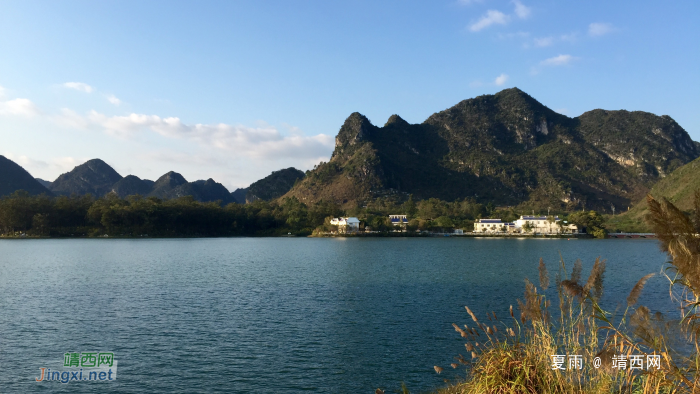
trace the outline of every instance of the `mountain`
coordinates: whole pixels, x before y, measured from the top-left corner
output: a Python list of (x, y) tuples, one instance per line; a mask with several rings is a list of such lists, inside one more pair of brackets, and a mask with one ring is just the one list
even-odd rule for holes
[(149, 194), (152, 190), (155, 182), (150, 180), (144, 179), (143, 180), (133, 175), (128, 175), (111, 186), (111, 191), (120, 197), (123, 198), (130, 195), (140, 195), (145, 196)]
[(203, 202), (210, 202), (220, 200), (225, 204), (232, 202), (236, 202), (229, 191), (221, 184), (216, 182), (211, 178), (205, 181), (201, 180), (193, 182), (188, 182), (181, 174), (171, 171), (162, 176), (154, 183), (148, 196), (157, 197), (163, 199), (169, 199), (187, 196), (192, 196), (195, 200)]
[(246, 201), (252, 201), (257, 199), (266, 200), (273, 200), (287, 193), (294, 185), (297, 180), (304, 178), (305, 174), (304, 172), (292, 167), (275, 171), (266, 177), (251, 184), (247, 190)]
[(50, 190), (57, 194), (65, 195), (78, 194), (78, 195), (91, 194), (97, 196), (102, 196), (112, 190), (112, 186), (123, 178), (115, 170), (100, 159), (92, 159), (83, 164), (75, 167), (72, 171), (60, 175), (51, 185)]
[(191, 195), (197, 200), (203, 202), (211, 202), (221, 200), (223, 204), (231, 203), (236, 201), (229, 191), (220, 183), (216, 182), (210, 178), (205, 181), (201, 180), (182, 185), (175, 189), (175, 194), (182, 195)]
[(620, 208), (642, 198), (653, 184), (667, 173), (699, 156), (700, 150), (683, 129), (669, 117), (637, 112), (596, 110), (575, 118), (556, 113), (517, 88), (462, 101), (453, 107), (434, 114), (421, 124), (410, 124), (397, 115), (392, 115), (383, 127), (374, 126), (364, 115), (355, 112), (347, 118), (337, 135), (335, 149), (329, 162), (320, 164), (286, 194), (307, 202), (328, 200), (349, 206), (380, 196), (398, 193), (424, 199), (434, 197), (449, 200), (470, 198), (499, 205), (518, 205), (542, 208), (569, 209), (580, 208), (610, 210), (612, 205)]
[(52, 182), (44, 180), (40, 178), (35, 178), (35, 180), (41, 184), (43, 186), (48, 189), (49, 188), (50, 188)]
[(598, 109), (584, 113), (578, 117), (580, 134), (588, 142), (595, 146), (621, 165), (648, 182), (653, 182), (687, 163), (697, 157), (700, 152), (695, 142), (691, 140), (687, 132), (668, 116), (657, 116), (653, 114), (639, 111), (632, 112), (624, 111), (609, 111)]
[(240, 204), (250, 203), (256, 200), (273, 200), (280, 197), (289, 191), (295, 184), (299, 180), (304, 178), (305, 174), (304, 172), (293, 167), (282, 169), (283, 170), (274, 171), (268, 176), (253, 183), (247, 188), (240, 188), (231, 193), (233, 199)]
[(241, 204), (245, 204), (246, 202), (246, 195), (249, 189), (245, 188), (239, 188), (235, 190), (235, 191), (231, 193), (231, 195), (235, 202)]
[(147, 195), (150, 196), (157, 197), (162, 199), (166, 199), (179, 197), (175, 191), (177, 187), (188, 183), (182, 175), (173, 171), (170, 171), (159, 178), (154, 182), (151, 192)]
[(693, 209), (693, 200), (695, 191), (700, 189), (700, 158), (699, 158), (675, 170), (668, 176), (662, 179), (653, 186), (650, 192), (651, 195), (657, 198), (661, 197), (665, 197), (680, 209), (685, 210), (689, 210)]
[[(665, 197), (681, 210), (686, 211), (690, 211), (694, 209), (693, 204), (694, 194), (696, 190), (700, 190), (700, 158), (699, 158), (677, 169), (654, 185), (649, 193), (656, 198)], [(645, 223), (644, 218), (648, 212), (646, 200), (642, 199), (627, 211), (610, 219), (606, 225), (610, 230), (619, 229), (628, 232), (648, 232), (652, 229)]]
[(48, 189), (35, 179), (25, 170), (21, 166), (1, 155), (0, 156), (0, 196), (8, 195), (18, 190), (25, 190), (31, 195), (36, 195), (44, 193), (49, 195), (52, 194)]

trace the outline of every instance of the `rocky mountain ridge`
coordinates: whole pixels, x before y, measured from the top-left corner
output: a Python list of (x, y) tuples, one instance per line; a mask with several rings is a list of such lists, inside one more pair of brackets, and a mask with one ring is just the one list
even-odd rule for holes
[(433, 197), (449, 200), (470, 198), (499, 205), (523, 205), (566, 209), (587, 208), (610, 210), (612, 206), (625, 206), (640, 199), (659, 179), (700, 155), (699, 147), (671, 117), (638, 112), (593, 110), (575, 118), (556, 113), (519, 89), (513, 88), (463, 101), (452, 107), (434, 114), (421, 124), (409, 124), (398, 115), (392, 115), (383, 127), (377, 127), (359, 113), (351, 113), (339, 130), (334, 151), (328, 163), (321, 163), (287, 194), (306, 202), (326, 200), (350, 206), (390, 193), (412, 194), (420, 199)]

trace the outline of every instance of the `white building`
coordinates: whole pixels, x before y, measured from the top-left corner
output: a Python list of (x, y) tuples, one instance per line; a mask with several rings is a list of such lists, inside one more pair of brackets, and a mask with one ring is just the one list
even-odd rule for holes
[(407, 215), (389, 215), (389, 219), (391, 220), (392, 225), (397, 226), (406, 226), (408, 222), (407, 217)]
[(514, 228), (513, 223), (505, 223), (500, 219), (480, 219), (474, 223), (474, 233), (500, 233), (509, 232), (509, 229)]
[[(528, 233), (549, 234), (572, 233), (577, 233), (578, 229), (576, 225), (563, 223), (557, 216), (552, 217), (540, 216), (522, 216), (513, 223), (502, 222), (501, 219), (479, 219), (474, 225), (474, 232), (491, 234), (502, 233)], [(525, 230), (529, 227), (529, 231)]]
[[(521, 218), (515, 221), (515, 226), (520, 229), (524, 233), (557, 234), (564, 233), (574, 233), (578, 231), (577, 226), (572, 224), (565, 224), (556, 216), (548, 218), (547, 216), (521, 216)], [(529, 231), (526, 231), (526, 227), (529, 227)]]
[(336, 218), (331, 219), (330, 224), (338, 227), (339, 232), (357, 232), (359, 229), (360, 220), (356, 217), (342, 217)]

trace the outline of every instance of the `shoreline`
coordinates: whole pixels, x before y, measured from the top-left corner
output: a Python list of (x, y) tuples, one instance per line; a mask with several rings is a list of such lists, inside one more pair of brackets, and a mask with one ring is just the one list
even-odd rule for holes
[[(305, 234), (265, 235), (246, 235), (198, 236), (194, 235), (184, 236), (128, 236), (124, 235), (114, 236), (89, 236), (85, 235), (75, 236), (36, 236), (30, 235), (0, 236), (0, 240), (41, 239), (178, 239), (201, 238), (437, 238), (492, 238), (515, 239), (594, 239), (595, 237), (589, 234), (482, 234), (466, 233), (462, 234), (442, 233), (378, 233), (364, 234), (357, 233), (353, 234), (315, 234), (309, 235)], [(601, 239), (656, 239), (655, 234), (639, 233), (613, 233)]]

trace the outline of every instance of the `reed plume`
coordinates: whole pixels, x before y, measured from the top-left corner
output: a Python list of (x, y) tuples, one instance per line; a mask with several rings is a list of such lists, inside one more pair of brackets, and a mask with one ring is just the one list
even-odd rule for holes
[(636, 284), (631, 291), (627, 299), (627, 303), (628, 307), (633, 306), (637, 302), (640, 295), (646, 283), (649, 279), (655, 275), (654, 273), (650, 273), (641, 278)]
[[(647, 201), (649, 213), (646, 217), (647, 222), (652, 226), (661, 244), (661, 249), (670, 254), (673, 259), (672, 263), (676, 271), (681, 277), (679, 282), (690, 289), (695, 296), (700, 296), (700, 240), (697, 236), (697, 228), (688, 216), (663, 197), (660, 203), (648, 194)], [(700, 206), (700, 193), (696, 193), (694, 203), (696, 207)]]
[(474, 322), (478, 322), (478, 320), (475, 314), (470, 310), (468, 306), (465, 306), (465, 308), (469, 315), (470, 315)]
[(578, 297), (582, 297), (583, 293), (583, 287), (576, 282), (572, 280), (564, 280), (561, 284), (563, 288), (566, 292), (572, 296)]
[(588, 279), (585, 285), (583, 286), (582, 293), (584, 297), (590, 295), (596, 300), (602, 298), (603, 286), (603, 282), (606, 265), (605, 264), (605, 260), (601, 260), (599, 256), (595, 261), (595, 262)]
[(575, 283), (579, 283), (581, 278), (582, 268), (582, 263), (580, 259), (577, 259), (574, 264), (570, 278), (571, 281)]
[(547, 290), (549, 286), (549, 275), (545, 265), (543, 261), (543, 258), (540, 258), (538, 267), (539, 273), (540, 286), (542, 290)]

